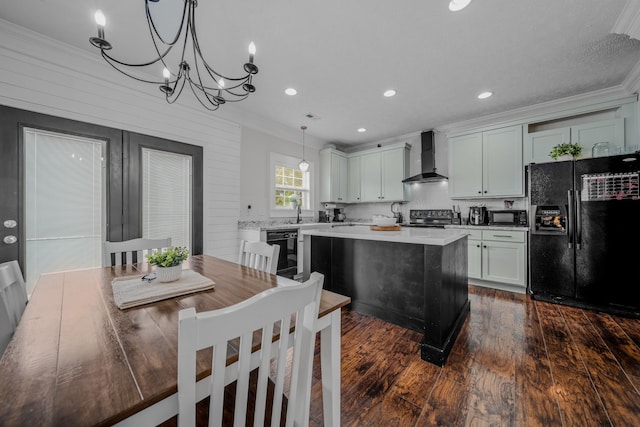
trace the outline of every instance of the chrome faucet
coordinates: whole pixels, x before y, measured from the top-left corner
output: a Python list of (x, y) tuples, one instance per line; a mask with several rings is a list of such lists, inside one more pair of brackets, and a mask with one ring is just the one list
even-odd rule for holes
[(294, 205), (296, 209), (297, 214), (296, 223), (301, 223), (301, 206), (298, 200), (296, 198), (294, 201)]

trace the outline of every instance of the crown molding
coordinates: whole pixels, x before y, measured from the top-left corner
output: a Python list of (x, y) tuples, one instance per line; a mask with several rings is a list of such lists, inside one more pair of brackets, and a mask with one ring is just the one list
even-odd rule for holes
[(448, 134), (457, 133), (469, 130), (474, 130), (487, 126), (519, 124), (525, 121), (535, 121), (546, 120), (554, 116), (559, 117), (569, 110), (584, 109), (584, 112), (607, 108), (622, 104), (636, 101), (637, 97), (623, 86), (619, 86), (586, 93), (520, 108), (460, 122), (439, 126), (436, 130)]
[(628, 0), (618, 18), (611, 31), (611, 33), (621, 34), (625, 34), (633, 38), (640, 40), (640, 1), (636, 0)]

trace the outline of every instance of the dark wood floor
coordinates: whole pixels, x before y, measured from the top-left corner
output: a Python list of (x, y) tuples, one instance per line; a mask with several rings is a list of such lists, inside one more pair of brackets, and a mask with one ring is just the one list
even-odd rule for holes
[[(419, 334), (356, 312), (344, 309), (342, 327), (342, 426), (640, 426), (640, 320), (621, 317), (532, 300), (529, 296), (470, 286), (471, 311), (444, 367), (439, 367), (419, 359)], [(322, 425), (321, 384), (319, 380), (319, 350), (317, 346), (312, 394), (311, 425)]]

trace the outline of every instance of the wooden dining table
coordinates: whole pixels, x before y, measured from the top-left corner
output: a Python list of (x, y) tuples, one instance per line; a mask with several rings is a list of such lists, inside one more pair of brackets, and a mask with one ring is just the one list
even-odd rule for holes
[[(112, 267), (86, 269), (45, 274), (41, 276), (31, 296), (19, 325), (0, 362), (0, 426), (102, 426), (128, 422), (177, 392), (178, 311), (193, 306), (197, 312), (219, 309), (238, 303), (271, 287), (293, 285), (298, 282), (207, 255), (191, 256), (183, 265), (215, 281), (214, 289), (193, 293), (123, 310), (115, 305), (111, 283), (114, 278), (149, 273), (153, 268), (145, 263)], [(349, 297), (322, 290), (317, 329), (320, 334), (321, 377), (323, 393), (323, 414), (326, 426), (340, 426), (340, 311), (351, 301)], [(198, 363), (198, 378), (208, 375), (206, 363)], [(229, 358), (235, 357), (231, 348)]]

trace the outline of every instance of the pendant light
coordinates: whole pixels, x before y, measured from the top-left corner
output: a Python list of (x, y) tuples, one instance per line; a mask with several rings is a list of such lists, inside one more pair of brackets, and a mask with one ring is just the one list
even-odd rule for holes
[(307, 128), (306, 124), (301, 126), (302, 134), (302, 159), (298, 166), (301, 171), (304, 172), (308, 171), (310, 165), (309, 164), (305, 159), (304, 148), (304, 139), (305, 131)]

